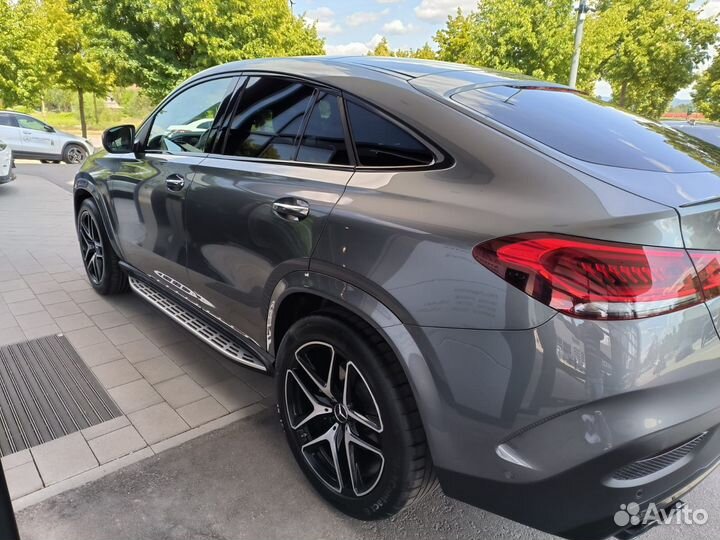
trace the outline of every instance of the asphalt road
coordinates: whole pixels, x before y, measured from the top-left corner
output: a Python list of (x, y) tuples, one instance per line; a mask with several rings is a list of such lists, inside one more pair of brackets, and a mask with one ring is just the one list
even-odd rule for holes
[(19, 181), (22, 181), (22, 175), (30, 175), (42, 178), (61, 187), (67, 191), (72, 192), (73, 183), (75, 175), (80, 168), (80, 165), (70, 165), (62, 163), (58, 164), (43, 164), (39, 162), (27, 161), (17, 161), (15, 171)]
[[(293, 461), (274, 413), (267, 411), (107, 476), (93, 483), (59, 495), (19, 513), (18, 518), (22, 540), (308, 540), (483, 539), (550, 539), (550, 536), (448, 498), (439, 492), (394, 519), (371, 523), (355, 521), (331, 509), (315, 494)], [(649, 540), (695, 540), (720, 538), (720, 473), (716, 472), (685, 498), (691, 508), (707, 510), (709, 521), (703, 525), (668, 525), (656, 528), (642, 538)], [(64, 165), (17, 164), (18, 182), (27, 174), (37, 175), (70, 191), (75, 167)], [(547, 500), (548, 511), (564, 511)]]

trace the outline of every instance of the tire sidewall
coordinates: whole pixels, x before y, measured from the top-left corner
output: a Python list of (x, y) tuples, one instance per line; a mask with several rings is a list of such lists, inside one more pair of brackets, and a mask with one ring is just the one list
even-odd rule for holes
[(80, 242), (80, 220), (85, 212), (89, 212), (95, 220), (103, 243), (103, 276), (99, 283), (95, 283), (89, 274), (83, 260), (83, 262), (90, 285), (96, 290), (102, 294), (106, 294), (110, 286), (110, 270), (109, 259), (111, 247), (97, 206), (94, 200), (90, 197), (83, 201), (78, 212), (76, 223), (76, 231), (78, 238), (78, 242)]
[[(298, 322), (288, 330), (278, 349), (276, 382), (278, 399), (278, 411), (290, 447), (301, 469), (316, 490), (334, 506), (343, 512), (359, 519), (368, 520), (381, 519), (392, 515), (405, 505), (409, 488), (408, 482), (412, 460), (412, 445), (398, 400), (394, 399), (395, 390), (384, 375), (381, 362), (388, 360), (370, 344), (366, 338), (343, 321), (326, 315), (313, 315)], [(384, 469), (380, 481), (370, 493), (361, 497), (348, 497), (332, 491), (320, 480), (307, 463), (300, 448), (300, 444), (292, 433), (287, 415), (284, 389), (286, 372), (294, 361), (294, 352), (304, 343), (311, 341), (326, 341), (336, 348), (336, 353), (357, 365), (369, 385), (378, 405), (383, 422), (382, 449), (385, 459)]]
[(65, 148), (63, 156), (63, 161), (69, 164), (73, 163), (69, 160), (69, 154), (70, 150), (75, 148), (81, 151), (83, 155), (83, 157), (80, 162), (74, 163), (75, 164), (80, 164), (84, 162), (88, 157), (88, 153), (85, 148), (78, 144), (68, 144)]

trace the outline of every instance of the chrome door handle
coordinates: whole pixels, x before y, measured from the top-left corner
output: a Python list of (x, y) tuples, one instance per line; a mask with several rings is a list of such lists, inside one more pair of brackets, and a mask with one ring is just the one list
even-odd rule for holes
[(309, 215), (309, 205), (306, 201), (295, 199), (282, 199), (277, 201), (273, 202), (272, 207), (274, 212), (284, 218), (288, 218), (294, 221), (298, 221), (305, 218)]
[(185, 180), (183, 176), (178, 174), (171, 174), (165, 179), (167, 189), (174, 191), (179, 191), (183, 188), (185, 184)]

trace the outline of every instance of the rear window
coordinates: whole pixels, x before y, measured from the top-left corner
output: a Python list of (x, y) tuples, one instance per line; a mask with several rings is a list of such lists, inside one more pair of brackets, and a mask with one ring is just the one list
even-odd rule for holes
[(561, 89), (513, 86), (495, 86), (461, 92), (454, 95), (453, 100), (573, 158), (602, 165), (665, 172), (695, 172), (720, 169), (720, 149), (705, 142), (653, 121), (645, 119), (573, 91)]

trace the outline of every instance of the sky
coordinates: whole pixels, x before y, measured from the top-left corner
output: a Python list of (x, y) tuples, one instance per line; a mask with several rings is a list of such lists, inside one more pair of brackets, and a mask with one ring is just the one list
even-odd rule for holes
[[(387, 38), (392, 49), (420, 48), (427, 42), (435, 48), (432, 39), (438, 29), (444, 27), (448, 15), (455, 13), (458, 7), (466, 11), (473, 9), (477, 4), (477, 0), (294, 0), (294, 10), (297, 15), (304, 15), (309, 22), (316, 22), (319, 34), (326, 40), (326, 50), (328, 54), (338, 54), (363, 55), (374, 48), (383, 35)], [(706, 4), (703, 0), (694, 1), (694, 7), (701, 10), (705, 16), (720, 14), (720, 0), (711, 0)], [(609, 85), (601, 82), (596, 89), (597, 93), (604, 96), (610, 95)], [(687, 88), (680, 91), (676, 97), (680, 99), (689, 99), (691, 89)]]

